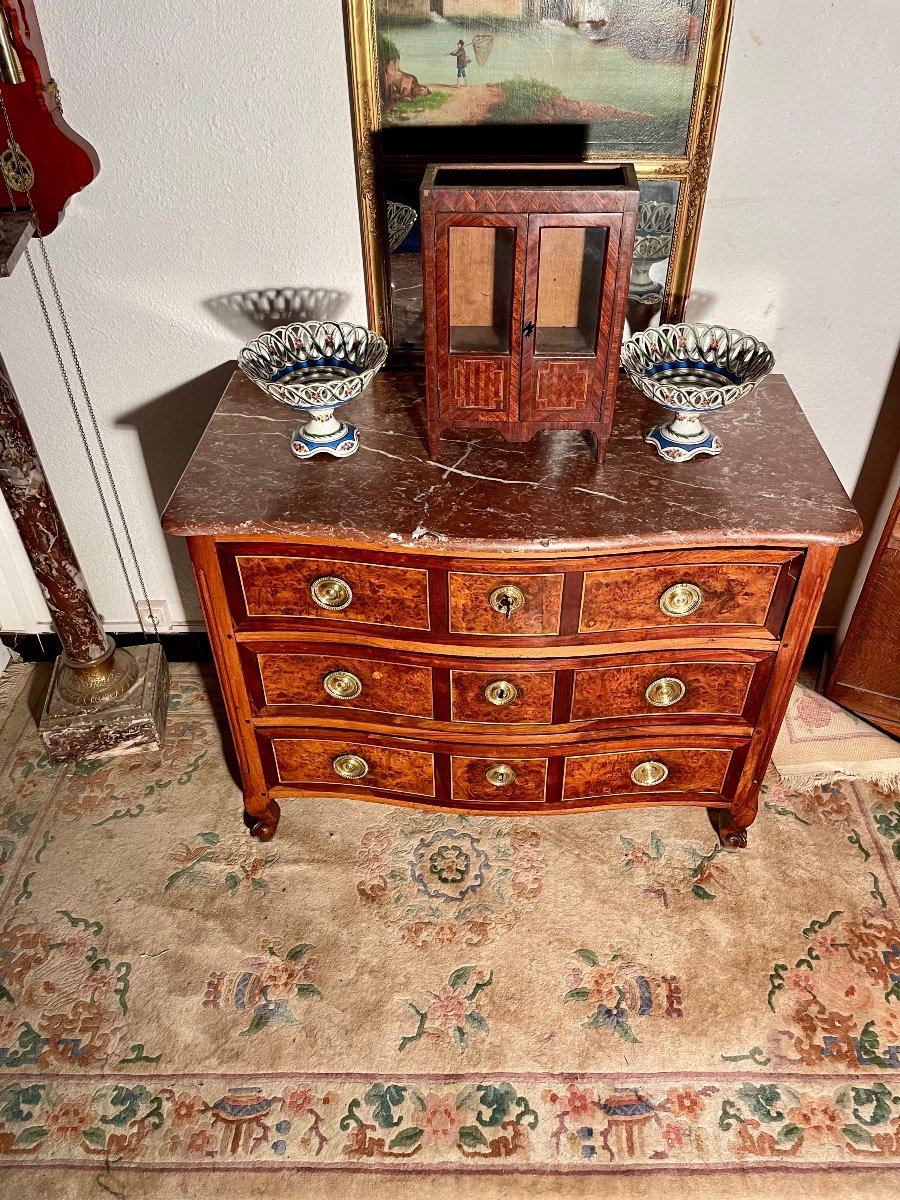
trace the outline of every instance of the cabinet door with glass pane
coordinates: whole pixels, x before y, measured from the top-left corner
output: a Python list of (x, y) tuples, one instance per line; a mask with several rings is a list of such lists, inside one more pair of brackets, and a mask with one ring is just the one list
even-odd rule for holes
[(521, 359), (520, 351), (527, 223), (527, 217), (516, 214), (471, 213), (439, 216), (436, 227), (435, 265), (437, 294), (447, 299), (438, 305), (439, 381), (441, 416), (446, 420), (506, 423), (517, 420)]
[(622, 219), (619, 214), (531, 214), (528, 219), (527, 256), (522, 338), (519, 419), (546, 427), (571, 424), (574, 420), (599, 421), (606, 377), (610, 325), (612, 321), (619, 242)]

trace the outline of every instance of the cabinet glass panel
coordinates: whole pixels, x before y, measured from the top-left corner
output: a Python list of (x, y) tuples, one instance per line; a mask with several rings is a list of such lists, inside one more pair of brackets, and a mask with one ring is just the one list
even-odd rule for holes
[(507, 354), (510, 349), (510, 321), (514, 276), (515, 230), (511, 228), (451, 226), (449, 230), (449, 289), (450, 351)]
[(599, 321), (608, 230), (604, 227), (542, 226), (540, 233), (535, 354), (552, 357), (594, 355)]

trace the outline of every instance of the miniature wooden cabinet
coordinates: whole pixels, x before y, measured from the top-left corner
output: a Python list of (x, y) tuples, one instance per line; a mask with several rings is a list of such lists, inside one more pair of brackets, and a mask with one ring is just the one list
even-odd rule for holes
[[(655, 406), (624, 381), (607, 465), (599, 473), (577, 432), (556, 431), (534, 446), (508, 446), (503, 474), (497, 472), (496, 438), (486, 431), (466, 434), (465, 466), (448, 468), (428, 457), (421, 438), (422, 376), (381, 374), (354, 404), (363, 436), (359, 453), (348, 459), (297, 463), (289, 453), (294, 414), (236, 373), (164, 515), (164, 528), (187, 538), (240, 765), (248, 823), (257, 837), (273, 835), (283, 799), (326, 795), (472, 813), (545, 814), (656, 804), (704, 806), (715, 817), (723, 843), (739, 847), (756, 813), (758, 792), (837, 549), (859, 535), (859, 521), (783, 378), (769, 377), (747, 402), (719, 414), (728, 449), (716, 458), (674, 470), (640, 439), (655, 417)], [(785, 486), (784, 445), (792, 446), (791, 477)]]
[(598, 460), (602, 460), (612, 424), (639, 193), (632, 165), (584, 166), (431, 166), (420, 189), (429, 441), (432, 457), (437, 455), (442, 428), (491, 426), (512, 442), (527, 441), (544, 428), (590, 429), (596, 436)]

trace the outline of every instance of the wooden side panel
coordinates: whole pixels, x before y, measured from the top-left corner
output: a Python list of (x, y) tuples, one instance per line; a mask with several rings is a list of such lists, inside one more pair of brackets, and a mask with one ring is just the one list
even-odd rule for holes
[[(512, 672), (451, 670), (450, 675), (451, 685), (451, 718), (455, 721), (483, 724), (506, 725), (528, 723), (550, 723), (553, 718), (554, 687), (555, 675), (553, 671)], [(485, 697), (485, 689), (497, 681), (505, 681), (513, 685), (518, 693), (515, 699), (501, 706), (492, 703)]]
[[(580, 632), (595, 633), (633, 628), (702, 627), (712, 625), (743, 625), (778, 633), (771, 627), (770, 614), (777, 585), (784, 569), (784, 564), (735, 562), (707, 563), (686, 561), (683, 565), (589, 572), (585, 573)], [(684, 616), (669, 616), (660, 609), (660, 599), (667, 588), (682, 582), (692, 584), (701, 590), (702, 600), (696, 611)]]
[(432, 798), (435, 794), (434, 756), (429, 752), (406, 750), (350, 741), (302, 739), (288, 737), (276, 738), (271, 742), (280, 784), (327, 784), (344, 785), (346, 781), (335, 771), (334, 760), (341, 755), (352, 754), (363, 758), (369, 767), (368, 774), (352, 783), (362, 789), (386, 790)]
[(877, 547), (826, 688), (826, 695), (896, 736), (900, 736), (900, 617), (897, 612), (900, 601), (900, 492), (898, 492)]
[[(562, 799), (583, 799), (597, 796), (633, 794), (642, 798), (669, 792), (701, 792), (720, 793), (724, 787), (733, 751), (724, 749), (672, 749), (656, 750), (645, 748), (640, 750), (617, 753), (573, 756), (566, 759)], [(658, 785), (641, 787), (632, 781), (631, 772), (642, 763), (650, 760), (661, 763), (669, 769), (667, 777)]]
[[(331, 620), (338, 623), (362, 622), (394, 627), (428, 630), (429, 626), (428, 577), (426, 569), (393, 567), (342, 560), (313, 559), (266, 554), (262, 555), (238, 555), (235, 560), (243, 592), (247, 615), (254, 617), (293, 617)], [(353, 591), (352, 600), (346, 608), (333, 611), (315, 605), (310, 592), (310, 585), (321, 576), (334, 576), (347, 582)]]
[[(546, 800), (548, 760), (540, 758), (519, 759), (502, 757), (454, 757), (452, 759), (452, 800), (476, 802), (488, 805), (497, 804), (542, 802)], [(510, 766), (516, 774), (513, 782), (500, 786), (490, 783), (486, 777), (486, 771), (500, 764)]]
[[(449, 627), (451, 633), (489, 634), (494, 636), (537, 635), (554, 635), (559, 633), (564, 575), (529, 575), (450, 572), (448, 577), (449, 597)], [(490, 607), (489, 597), (492, 590), (512, 583), (525, 594), (525, 605), (507, 618)]]
[[(322, 706), (328, 708), (431, 718), (433, 714), (433, 684), (431, 668), (357, 657), (350, 648), (345, 655), (320, 655), (297, 653), (265, 653), (257, 656), (265, 704), (269, 706)], [(352, 699), (337, 699), (328, 694), (324, 686), (325, 676), (336, 671), (351, 672), (363, 686), (360, 694)]]
[[(752, 663), (680, 661), (669, 660), (632, 666), (605, 667), (575, 671), (572, 720), (594, 720), (608, 717), (708, 715), (743, 717), (749, 721), (755, 720), (755, 711), (748, 709), (751, 684), (757, 667)], [(684, 684), (685, 692), (680, 700), (664, 707), (656, 707), (646, 696), (647, 688), (660, 678), (674, 678)], [(771, 659), (765, 659), (767, 668)]]

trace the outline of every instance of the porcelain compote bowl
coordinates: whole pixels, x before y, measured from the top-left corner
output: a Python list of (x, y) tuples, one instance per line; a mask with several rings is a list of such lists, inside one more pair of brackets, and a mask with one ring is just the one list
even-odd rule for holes
[(691, 324), (670, 324), (648, 329), (633, 336), (624, 343), (621, 354), (622, 365), (632, 382), (648, 397), (675, 414), (668, 423), (655, 426), (645, 437), (645, 441), (655, 445), (660, 456), (672, 462), (686, 461), (700, 454), (717, 455), (722, 451), (722, 441), (702, 424), (698, 413), (723, 408), (749, 393), (772, 369), (774, 357), (766, 345), (751, 335), (719, 325)]
[(308, 423), (294, 430), (291, 443), (292, 454), (303, 460), (324, 453), (340, 458), (348, 457), (356, 451), (359, 441), (356, 427), (339, 420), (333, 411), (358, 396), (371, 381), (388, 356), (384, 338), (364, 327), (344, 322), (303, 322), (280, 327), (264, 333), (245, 346), (238, 356), (239, 365), (246, 375), (271, 396), (290, 407), (307, 411)]

